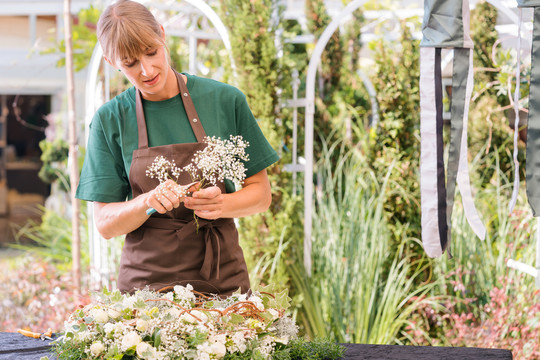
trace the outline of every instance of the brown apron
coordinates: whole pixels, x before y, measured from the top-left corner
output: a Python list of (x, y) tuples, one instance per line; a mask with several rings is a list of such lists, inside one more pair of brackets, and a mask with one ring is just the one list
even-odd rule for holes
[[(182, 203), (179, 207), (164, 214), (155, 213), (141, 226), (126, 236), (122, 254), (118, 279), (118, 288), (123, 292), (132, 292), (147, 286), (155, 290), (170, 286), (191, 284), (196, 291), (224, 295), (229, 295), (240, 288), (244, 294), (250, 287), (247, 269), (242, 250), (238, 242), (238, 235), (233, 218), (222, 218), (215, 220), (198, 219), (198, 231), (192, 210), (186, 208)], [(198, 116), (183, 78), (175, 72), (185, 110), (198, 142), (148, 147), (148, 138), (140, 91), (136, 90), (136, 108), (138, 128), (139, 146), (134, 152), (130, 172), (130, 183), (134, 198), (153, 189), (158, 185), (158, 180), (146, 177), (146, 170), (152, 163), (156, 157), (161, 155), (174, 161), (180, 169), (190, 163), (195, 152), (207, 146), (202, 141), (206, 134)], [(178, 184), (186, 184), (192, 181), (188, 173), (182, 172), (178, 180)], [(224, 184), (219, 184), (221, 191), (225, 192)]]

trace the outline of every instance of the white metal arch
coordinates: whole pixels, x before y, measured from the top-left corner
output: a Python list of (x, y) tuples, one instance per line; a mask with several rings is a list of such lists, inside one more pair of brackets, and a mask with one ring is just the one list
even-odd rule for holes
[[(322, 54), (329, 40), (338, 27), (357, 9), (368, 1), (366, 0), (355, 0), (348, 4), (332, 21), (324, 31), (318, 40), (309, 62), (306, 83), (305, 131), (305, 153), (304, 196), (304, 264), (307, 274), (311, 275), (312, 225), (313, 185), (313, 147), (314, 125), (315, 101), (315, 86), (317, 70), (320, 63)], [(507, 16), (513, 22), (517, 25), (519, 24), (519, 17), (510, 8), (506, 6), (499, 0), (486, 0)], [(537, 268), (540, 267), (540, 231), (538, 231), (537, 256)], [(516, 267), (516, 262), (509, 262), (509, 266)], [(538, 275), (540, 270), (535, 269)], [(537, 284), (540, 282), (537, 276)]]
[[(90, 123), (97, 108), (109, 100), (109, 80), (110, 78), (109, 65), (103, 61), (103, 52), (99, 42), (94, 49), (88, 68), (85, 95), (85, 144), (87, 143)], [(89, 241), (91, 264), (91, 281), (94, 287), (98, 286), (100, 287), (109, 283), (112, 270), (112, 264), (114, 263), (110, 257), (108, 249), (110, 247), (105, 239), (101, 237), (97, 229), (93, 220), (93, 204), (89, 201), (87, 210), (88, 214)], [(184, 2), (189, 4), (195, 8), (208, 18), (216, 30), (228, 53), (233, 73), (236, 74), (236, 69), (232, 55), (232, 50), (228, 32), (224, 24), (218, 15), (208, 4), (201, 0), (182, 0), (177, 3), (167, 4), (144, 0), (137, 0), (141, 3), (151, 8), (166, 10), (178, 11), (182, 10), (179, 3)], [(105, 73), (105, 94), (99, 91), (98, 82), (98, 72), (103, 62), (106, 70)], [(194, 59), (190, 59), (191, 65)], [(164, 27), (167, 33), (167, 26)]]

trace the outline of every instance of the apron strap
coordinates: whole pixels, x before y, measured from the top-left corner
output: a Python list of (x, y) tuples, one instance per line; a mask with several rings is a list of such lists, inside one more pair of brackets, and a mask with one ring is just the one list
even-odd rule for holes
[(202, 142), (206, 134), (192, 100), (185, 82), (182, 77), (179, 73), (175, 71), (176, 76), (177, 78), (183, 104), (190, 124), (192, 128), (198, 142)]
[(148, 139), (145, 118), (142, 103), (142, 99), (140, 91), (136, 88), (136, 111), (138, 131), (138, 140), (139, 140), (138, 144), (139, 149), (148, 149)]
[[(177, 79), (178, 85), (180, 91), (181, 97), (187, 116), (189, 122), (198, 142), (202, 142), (206, 134), (192, 100), (185, 82), (182, 77), (177, 71), (173, 70)], [(142, 96), (139, 89), (136, 89), (136, 111), (138, 131), (139, 149), (148, 149), (148, 139), (146, 123), (142, 102)]]

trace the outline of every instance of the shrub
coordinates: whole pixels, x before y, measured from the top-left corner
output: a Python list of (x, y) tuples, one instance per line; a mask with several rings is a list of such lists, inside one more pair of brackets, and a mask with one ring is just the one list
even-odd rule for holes
[(38, 332), (45, 332), (49, 327), (56, 331), (62, 330), (64, 320), (67, 319), (68, 314), (76, 310), (78, 306), (89, 303), (88, 295), (78, 296), (74, 293), (72, 286), (72, 274), (68, 271), (62, 271), (52, 264), (39, 257), (24, 255), (13, 259), (3, 260), (7, 264), (2, 264), (0, 272), (0, 331), (15, 331), (19, 328), (26, 328)]

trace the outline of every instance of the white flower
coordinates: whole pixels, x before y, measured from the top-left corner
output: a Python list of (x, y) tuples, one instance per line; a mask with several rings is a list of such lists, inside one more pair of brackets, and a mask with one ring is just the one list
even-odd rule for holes
[(232, 336), (232, 340), (234, 344), (234, 346), (232, 346), (231, 352), (235, 352), (238, 351), (242, 353), (246, 352), (247, 347), (245, 343), (246, 342), (246, 338), (245, 338), (243, 333), (241, 332), (237, 332)]
[(105, 323), (109, 320), (109, 316), (106, 311), (102, 309), (97, 309), (95, 308), (91, 310), (90, 315), (97, 323)]
[(177, 307), (173, 307), (167, 310), (168, 315), (169, 314), (174, 318), (178, 318), (180, 315), (181, 311)]
[(139, 334), (133, 331), (132, 331), (123, 336), (121, 344), (122, 344), (122, 348), (124, 351), (130, 348), (139, 344), (142, 340), (142, 339)]
[(219, 342), (215, 342), (217, 343), (212, 344), (211, 349), (213, 354), (215, 354), (218, 359), (224, 357), (226, 353), (226, 348), (224, 344)]
[(148, 322), (144, 320), (139, 318), (136, 322), (136, 329), (142, 332), (146, 331), (148, 328)]
[(179, 285), (174, 286), (174, 291), (181, 300), (193, 301), (195, 300), (195, 296), (193, 292), (192, 293), (193, 288), (191, 284), (187, 284), (187, 286), (183, 286)]
[(108, 316), (113, 319), (116, 319), (121, 316), (121, 312), (116, 309), (112, 308), (109, 308), (107, 312)]
[(114, 333), (117, 334), (123, 334), (126, 328), (124, 324), (120, 322), (119, 322), (114, 325)]
[(279, 312), (276, 310), (272, 308), (270, 308), (269, 310), (268, 308), (268, 313), (270, 313), (272, 315), (273, 319), (274, 320), (279, 318)]
[(261, 298), (257, 296), (251, 296), (250, 298), (249, 296), (249, 301), (253, 302), (257, 307), (259, 311), (264, 311), (264, 306)]
[(98, 356), (102, 353), (104, 352), (105, 348), (104, 344), (102, 342), (98, 341), (97, 341), (90, 346), (90, 351), (92, 355), (97, 357)]
[(124, 298), (122, 303), (122, 307), (126, 309), (132, 309), (136, 300), (137, 299), (133, 296), (128, 296)]
[(192, 310), (194, 311), (186, 312), (180, 316), (180, 319), (192, 324), (198, 324), (199, 320), (203, 322), (207, 321), (208, 318), (205, 313), (198, 310)]
[(189, 173), (193, 180), (200, 180), (204, 185), (208, 183), (214, 185), (227, 179), (231, 180), (234, 184), (238, 186), (244, 182), (246, 169), (244, 165), (244, 161), (249, 161), (249, 156), (244, 151), (250, 144), (243, 140), (241, 136), (232, 136), (231, 134), (230, 139), (223, 140), (215, 137), (206, 137), (202, 140), (208, 144), (204, 149), (196, 152), (191, 164), (189, 164), (182, 169)]
[(115, 329), (115, 325), (112, 323), (106, 323), (104, 326), (104, 330), (106, 334), (110, 334)]
[(140, 342), (136, 347), (136, 352), (139, 357), (143, 359), (152, 359), (156, 358), (156, 349), (149, 344), (145, 342)]

